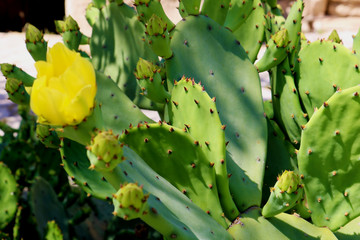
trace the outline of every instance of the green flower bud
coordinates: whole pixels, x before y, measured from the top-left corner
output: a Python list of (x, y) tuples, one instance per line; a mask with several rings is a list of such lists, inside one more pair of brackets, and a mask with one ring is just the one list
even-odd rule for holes
[(137, 63), (135, 74), (137, 79), (140, 79), (151, 78), (154, 76), (154, 72), (156, 72), (156, 67), (150, 62), (141, 58), (139, 58), (139, 60)]
[(98, 170), (105, 170), (109, 171), (116, 167), (120, 163), (124, 160), (123, 155), (122, 157), (123, 149), (122, 144), (118, 140), (118, 136), (114, 135), (110, 129), (109, 131), (100, 131), (91, 141), (91, 145), (87, 147), (88, 151), (88, 157), (91, 164), (90, 168)]
[(137, 183), (129, 183), (121, 186), (119, 191), (114, 196), (121, 206), (119, 207), (126, 208), (131, 208), (135, 210), (135, 211), (139, 211), (147, 200), (148, 196), (144, 195), (143, 191), (143, 187), (138, 185)]
[(17, 79), (13, 78), (7, 78), (6, 84), (5, 85), (5, 89), (7, 92), (10, 100), (17, 104), (29, 104), (30, 100), (30, 97), (26, 91), (24, 86), (22, 82)]
[(289, 193), (289, 194), (294, 192), (297, 191), (298, 188), (300, 184), (300, 179), (299, 175), (298, 175), (292, 171), (288, 171), (286, 169), (278, 179), (277, 185), (281, 190), (282, 191)]
[(30, 24), (27, 25), (26, 34), (26, 42), (33, 42), (31, 43), (39, 42), (43, 42), (43, 35), (40, 31), (39, 29), (38, 29), (34, 26)]
[(140, 186), (136, 183), (126, 183), (128, 184), (121, 185), (119, 190), (113, 196), (114, 212), (112, 213), (116, 216), (122, 217), (123, 219), (128, 220), (138, 218), (144, 214), (149, 208), (147, 201), (149, 194), (144, 194), (142, 186)]
[(7, 93), (12, 95), (19, 91), (20, 87), (22, 84), (22, 82), (14, 78), (8, 78), (5, 85), (5, 89), (7, 92)]
[(329, 40), (336, 43), (341, 43), (341, 40), (336, 30), (334, 29), (331, 33), (329, 37), (328, 36), (328, 40)]
[(66, 31), (66, 26), (65, 21), (59, 20), (55, 20), (55, 24), (56, 32), (59, 32), (57, 33), (61, 34)]
[(1, 71), (5, 77), (9, 77), (8, 76), (14, 69), (14, 65), (6, 63), (2, 63), (4, 64), (1, 64)]
[(277, 32), (272, 36), (272, 40), (273, 40), (277, 47), (283, 47), (283, 48), (287, 47), (287, 46), (289, 42), (289, 38), (287, 29), (283, 28)]
[(76, 31), (80, 30), (80, 29), (77, 22), (70, 16), (68, 16), (67, 18), (66, 16), (65, 23), (65, 30), (68, 31)]
[(161, 35), (166, 31), (166, 27), (167, 27), (165, 22), (159, 17), (156, 15), (154, 13), (147, 23), (146, 29), (148, 34), (151, 36), (154, 36)]

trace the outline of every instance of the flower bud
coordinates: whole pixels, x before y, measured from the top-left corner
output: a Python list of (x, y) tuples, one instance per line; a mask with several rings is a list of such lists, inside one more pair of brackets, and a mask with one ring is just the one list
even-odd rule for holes
[(137, 79), (139, 79), (152, 78), (154, 74), (155, 70), (156, 72), (156, 67), (150, 62), (141, 58), (140, 58), (138, 62), (137, 63), (136, 70), (135, 74)]
[(34, 43), (35, 42), (39, 42), (43, 41), (43, 35), (40, 31), (39, 29), (38, 29), (34, 26), (30, 24), (27, 25), (26, 34), (26, 42), (30, 42)]
[(114, 197), (113, 201), (115, 209), (114, 212), (117, 216), (122, 217), (126, 220), (129, 220), (140, 217), (143, 213), (143, 211), (146, 211), (148, 207), (147, 200), (149, 196), (144, 194), (142, 186), (140, 186), (136, 183), (128, 183), (121, 186), (117, 193), (112, 196)]
[(154, 36), (161, 35), (165, 32), (166, 28), (166, 24), (161, 18), (154, 14), (152, 16), (147, 23), (146, 29), (148, 34), (151, 36)]
[(273, 40), (277, 47), (283, 47), (283, 48), (287, 47), (287, 46), (289, 42), (289, 38), (287, 29), (283, 28), (277, 32), (272, 36), (272, 40)]
[(331, 33), (329, 37), (328, 36), (328, 40), (329, 40), (336, 43), (341, 43), (341, 40), (336, 30), (334, 29)]
[(120, 189), (115, 195), (116, 199), (120, 202), (121, 206), (121, 207), (128, 208), (132, 208), (136, 210), (138, 210), (142, 207), (144, 202), (147, 200), (147, 196), (144, 195), (143, 191), (142, 186), (138, 186), (138, 184), (134, 183), (130, 183), (123, 185)]
[(300, 183), (300, 178), (297, 174), (292, 171), (288, 171), (286, 169), (278, 179), (277, 186), (283, 191), (289, 193), (289, 194), (294, 192), (297, 191), (298, 187)]
[(122, 144), (118, 140), (118, 136), (114, 135), (110, 129), (109, 131), (100, 131), (96, 136), (91, 139), (91, 145), (87, 147), (88, 151), (88, 156), (91, 164), (91, 168), (98, 170), (107, 170), (109, 171), (116, 167), (120, 163), (124, 160), (122, 155), (123, 151)]
[(66, 16), (65, 23), (65, 30), (68, 31), (76, 31), (80, 30), (80, 29), (77, 22), (70, 16), (68, 16), (67, 18)]
[(7, 91), (9, 99), (13, 102), (17, 104), (28, 104), (30, 100), (28, 95), (24, 87), (22, 82), (17, 79), (13, 78), (7, 78), (7, 80), (5, 86), (5, 90)]

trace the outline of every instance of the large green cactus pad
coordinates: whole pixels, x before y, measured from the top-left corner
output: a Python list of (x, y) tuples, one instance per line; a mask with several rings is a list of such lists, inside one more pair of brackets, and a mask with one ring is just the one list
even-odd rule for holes
[(263, 176), (264, 171), (267, 134), (258, 73), (238, 41), (232, 33), (209, 18), (202, 16), (190, 16), (176, 26), (171, 43), (174, 56), (166, 61), (169, 86), (175, 80), (179, 80), (184, 75), (204, 84), (206, 90), (210, 97), (216, 97), (216, 104), (222, 124), (227, 126), (225, 132), (226, 139), (230, 141), (227, 147), (228, 153), (228, 171), (232, 175), (230, 179), (230, 187), (239, 208), (245, 209), (253, 205), (260, 205)]
[(360, 62), (356, 55), (352, 54), (351, 51), (344, 46), (330, 41), (318, 40), (303, 47), (299, 54), (299, 60), (300, 77), (298, 85), (300, 95), (309, 116), (312, 116), (314, 112), (314, 108), (318, 108), (338, 89), (343, 89), (354, 86), (360, 83), (360, 74), (359, 70)]
[(185, 128), (190, 134), (195, 139), (200, 142), (200, 146), (205, 154), (209, 164), (213, 164), (216, 174), (216, 180), (221, 202), (226, 216), (231, 220), (235, 219), (239, 213), (232, 198), (229, 188), (229, 183), (226, 166), (225, 125), (221, 124), (214, 100), (212, 100), (199, 84), (195, 84), (194, 80), (184, 78), (175, 85), (172, 91), (169, 107), (169, 112), (171, 124), (179, 128)]
[(360, 87), (356, 86), (336, 93), (315, 113), (308, 123), (303, 131), (301, 141), (301, 146), (298, 155), (299, 170), (302, 175), (309, 208), (312, 212), (311, 216), (313, 223), (319, 226), (326, 226), (333, 230), (337, 229), (356, 217), (360, 215), (360, 178), (359, 174), (360, 168), (360, 136), (359, 138), (360, 124), (359, 120), (360, 114), (360, 96), (359, 98)]

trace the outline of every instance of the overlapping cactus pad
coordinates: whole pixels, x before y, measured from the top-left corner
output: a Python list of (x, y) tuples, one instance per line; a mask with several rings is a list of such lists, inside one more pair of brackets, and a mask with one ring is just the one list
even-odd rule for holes
[(360, 189), (360, 180), (358, 172), (360, 171), (359, 159), (360, 157), (360, 139), (359, 135), (360, 127), (359, 123), (360, 103), (360, 96), (359, 98), (360, 87), (356, 86), (348, 89), (336, 92), (330, 99), (323, 103), (322, 107), (316, 112), (305, 127), (302, 136), (302, 142), (298, 156), (299, 162), (299, 170), (304, 182), (305, 192), (311, 213), (311, 217), (314, 223), (319, 226), (328, 226), (330, 229), (335, 230), (360, 215), (360, 197), (358, 193)]

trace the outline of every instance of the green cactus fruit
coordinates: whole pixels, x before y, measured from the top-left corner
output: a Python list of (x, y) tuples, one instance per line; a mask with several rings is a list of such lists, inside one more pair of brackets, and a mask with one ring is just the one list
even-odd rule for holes
[(86, 147), (88, 148), (87, 154), (91, 164), (89, 169), (93, 169), (103, 171), (110, 171), (116, 167), (120, 163), (124, 160), (122, 155), (123, 151), (122, 148), (122, 144), (118, 140), (118, 136), (113, 134), (112, 130), (107, 131), (98, 131), (97, 135), (91, 139), (91, 145)]
[(26, 37), (25, 44), (26, 42), (26, 47), (28, 51), (35, 61), (44, 60), (46, 60), (47, 47), (47, 43), (48, 42), (44, 41), (43, 34), (34, 26), (30, 24), (27, 25), (26, 33)]
[(46, 147), (53, 148), (59, 148), (60, 144), (60, 140), (57, 135), (55, 131), (49, 125), (37, 124), (36, 129), (36, 134), (38, 138)]
[(340, 44), (342, 41), (339, 36), (337, 31), (334, 29), (331, 33), (328, 38), (328, 40), (333, 42), (338, 43)]
[(224, 24), (225, 27), (231, 29), (229, 30), (234, 31), (244, 23), (247, 18), (251, 13), (253, 10), (253, 4), (254, 0), (231, 0), (230, 5)]
[(17, 208), (18, 199), (17, 194), (17, 184), (15, 178), (12, 174), (9, 168), (2, 162), (0, 162), (0, 174), (1, 178), (0, 185), (0, 190), (1, 194), (0, 201), (0, 230), (6, 227), (12, 220), (15, 216)]
[(257, 58), (258, 53), (262, 45), (264, 37), (265, 25), (262, 23), (266, 20), (264, 19), (265, 11), (260, 0), (255, 0), (253, 3), (253, 7), (254, 9), (244, 23), (235, 31), (233, 33), (241, 44), (244, 49), (249, 57), (250, 61), (254, 63)]
[(144, 194), (142, 185), (140, 186), (136, 183), (128, 183), (121, 186), (119, 190), (113, 195), (114, 212), (113, 214), (120, 217), (124, 218), (126, 220), (130, 220), (138, 218), (144, 214), (149, 211), (149, 207), (147, 203), (148, 194)]
[(230, 6), (230, 0), (216, 0), (218, 1), (210, 0), (204, 0), (201, 11), (201, 14), (209, 17), (221, 25), (223, 25), (225, 21), (228, 10)]
[(289, 193), (289, 194), (294, 192), (298, 190), (300, 183), (300, 176), (292, 171), (285, 170), (279, 178), (278, 181), (278, 186), (281, 190), (282, 191)]
[(267, 48), (262, 58), (255, 64), (258, 69), (259, 72), (267, 71), (268, 70), (282, 62), (286, 57), (287, 55), (287, 47), (289, 43), (289, 38), (287, 29), (283, 28), (274, 34), (268, 42), (267, 44)]
[(15, 103), (18, 104), (25, 105), (23, 104), (28, 105), (30, 102), (30, 97), (28, 93), (26, 91), (24, 86), (22, 82), (17, 79), (13, 78), (8, 78), (5, 85), (5, 90), (7, 91), (9, 99)]
[(4, 64), (0, 64), (1, 70), (1, 71), (6, 78), (14, 78), (22, 82), (26, 87), (30, 87), (32, 86), (35, 79), (35, 78), (31, 76), (25, 72), (20, 68), (19, 68), (14, 65), (6, 63), (2, 63)]
[(141, 58), (140, 58), (137, 64), (135, 75), (137, 79), (138, 83), (142, 90), (142, 94), (150, 99), (155, 102), (161, 103), (165, 103), (169, 101), (170, 95), (166, 90), (164, 84), (166, 80), (162, 80), (159, 67), (152, 63)]
[(262, 210), (262, 215), (265, 217), (271, 217), (288, 210), (294, 207), (297, 203), (303, 196), (303, 188), (300, 184), (300, 178), (297, 174), (292, 171), (286, 171), (279, 177), (277, 182), (273, 188), (271, 188), (271, 193), (269, 198)]
[(301, 138), (301, 144), (298, 155), (299, 173), (301, 175), (309, 208), (311, 211), (311, 218), (313, 223), (318, 226), (326, 226), (334, 231), (340, 228), (360, 215), (360, 203), (358, 194), (359, 188), (359, 175), (360, 167), (359, 163), (360, 149), (360, 140), (358, 134), (360, 130), (359, 117), (360, 119), (360, 85), (343, 90), (335, 92), (328, 100), (327, 99), (314, 114), (304, 128)]

